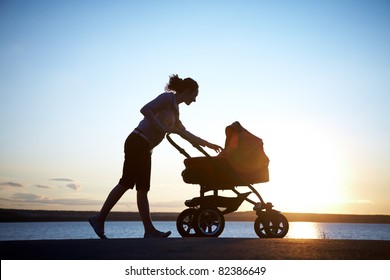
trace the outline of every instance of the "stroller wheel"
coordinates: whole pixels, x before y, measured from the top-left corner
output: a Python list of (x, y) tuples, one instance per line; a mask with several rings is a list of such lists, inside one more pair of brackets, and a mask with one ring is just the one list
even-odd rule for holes
[(268, 238), (266, 227), (270, 226), (269, 225), (269, 220), (267, 216), (265, 215), (259, 215), (255, 221), (254, 225), (254, 229), (259, 238)]
[(195, 230), (200, 236), (205, 237), (217, 237), (223, 232), (225, 224), (225, 220), (223, 214), (216, 208), (200, 208), (195, 215)]
[(176, 223), (177, 229), (179, 233), (182, 237), (193, 237), (198, 235), (195, 231), (194, 226), (194, 216), (196, 212), (196, 210), (192, 208), (187, 208), (189, 209), (186, 209), (178, 215)]
[(285, 216), (278, 212), (274, 212), (268, 215), (267, 214), (269, 221), (269, 226), (265, 227), (265, 231), (266, 231), (268, 237), (273, 238), (283, 238), (287, 233), (289, 229), (289, 225), (288, 221)]

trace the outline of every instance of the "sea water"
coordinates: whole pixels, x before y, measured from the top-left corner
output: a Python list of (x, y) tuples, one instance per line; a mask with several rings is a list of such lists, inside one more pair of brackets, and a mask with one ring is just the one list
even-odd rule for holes
[[(367, 240), (390, 240), (390, 224), (343, 223), (323, 223), (301, 222), (289, 222), (289, 231), (285, 238), (322, 239), (344, 239)], [(87, 221), (83, 222), (30, 222), (0, 223), (0, 241), (13, 240), (46, 240), (55, 239), (59, 240), (64, 239), (89, 239), (98, 238)], [(108, 238), (143, 238), (143, 226), (141, 222), (131, 221), (133, 222), (106, 222), (105, 231)], [(225, 224), (224, 232), (220, 235), (220, 238), (258, 238), (254, 230), (254, 222), (229, 222)], [(172, 231), (171, 237), (176, 238), (181, 237), (176, 228), (176, 222), (173, 221), (169, 222), (154, 222), (156, 228), (162, 231)]]

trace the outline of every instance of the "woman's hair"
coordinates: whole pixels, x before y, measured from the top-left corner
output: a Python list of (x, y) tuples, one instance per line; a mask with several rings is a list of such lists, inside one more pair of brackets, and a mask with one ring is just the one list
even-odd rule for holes
[(168, 83), (165, 87), (165, 90), (168, 91), (181, 92), (187, 89), (195, 90), (199, 88), (199, 87), (196, 81), (191, 78), (189, 78), (181, 79), (176, 73), (175, 75), (171, 75)]

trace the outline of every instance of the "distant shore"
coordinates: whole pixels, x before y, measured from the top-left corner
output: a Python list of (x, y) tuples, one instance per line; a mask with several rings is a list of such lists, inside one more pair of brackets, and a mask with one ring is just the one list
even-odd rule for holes
[[(0, 209), (0, 222), (25, 222), (74, 221), (86, 221), (97, 213), (96, 211), (61, 211), (39, 210)], [(390, 215), (363, 215), (341, 214), (328, 214), (306, 213), (283, 213), (290, 222), (318, 222), (341, 223), (373, 223), (390, 224)], [(111, 212), (108, 217), (108, 221), (140, 221), (139, 213), (135, 212)], [(224, 216), (226, 221), (253, 221), (256, 219), (256, 215), (254, 211), (248, 212), (235, 212)], [(160, 213), (152, 213), (153, 220), (158, 221), (175, 221), (179, 213), (165, 212)]]

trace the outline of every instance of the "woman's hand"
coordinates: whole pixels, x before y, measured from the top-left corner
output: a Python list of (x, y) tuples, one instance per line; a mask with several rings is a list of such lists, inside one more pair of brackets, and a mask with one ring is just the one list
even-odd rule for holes
[(209, 148), (214, 150), (218, 153), (219, 153), (224, 149), (220, 146), (215, 144), (209, 143), (208, 143), (205, 145)]

